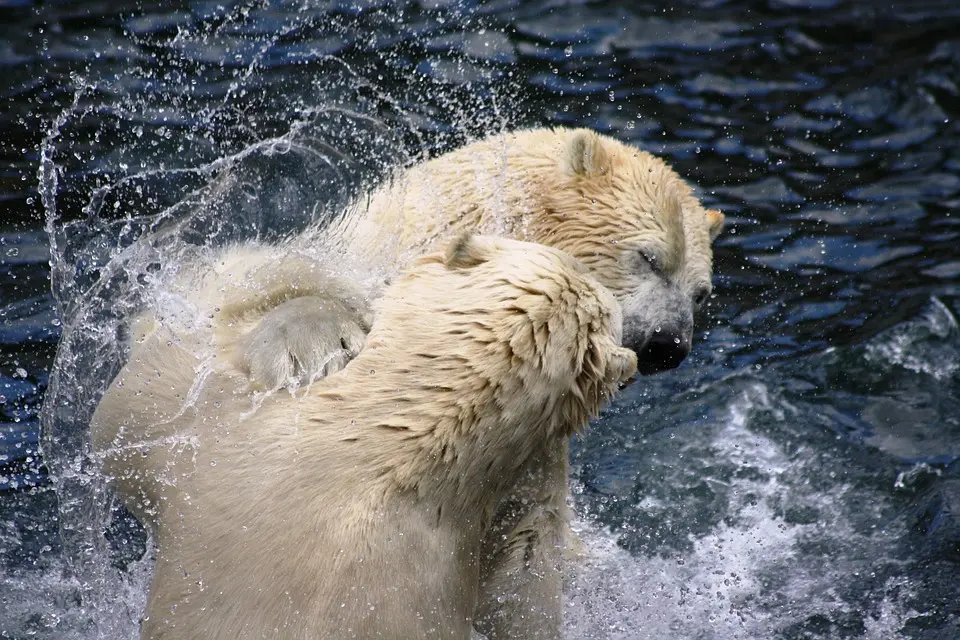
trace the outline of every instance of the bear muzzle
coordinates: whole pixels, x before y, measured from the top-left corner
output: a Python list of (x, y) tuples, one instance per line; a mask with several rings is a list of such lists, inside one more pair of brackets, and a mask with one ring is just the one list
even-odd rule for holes
[(638, 360), (638, 372), (642, 375), (651, 375), (677, 367), (686, 357), (690, 353), (692, 338), (687, 332), (662, 330), (653, 334), (641, 345), (625, 345), (637, 352)]

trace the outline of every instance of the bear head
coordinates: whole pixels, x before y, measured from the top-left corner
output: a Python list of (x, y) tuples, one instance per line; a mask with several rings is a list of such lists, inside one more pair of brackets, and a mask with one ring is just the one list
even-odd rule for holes
[(652, 155), (589, 130), (579, 129), (562, 136), (558, 171), (553, 172), (552, 183), (543, 186), (546, 200), (543, 213), (531, 222), (531, 239), (559, 248), (586, 264), (595, 278), (615, 295), (623, 310), (623, 343), (638, 354), (640, 373), (649, 374), (677, 366), (691, 350), (694, 312), (706, 302), (712, 291), (712, 242), (723, 228), (724, 216), (717, 211), (704, 209), (685, 182), (666, 163)]
[(596, 415), (617, 388), (636, 373), (636, 354), (621, 346), (622, 318), (619, 304), (580, 261), (553, 247), (491, 236), (463, 235), (449, 244), (445, 252), (423, 256), (389, 287), (380, 302), (366, 350), (380, 352), (392, 362), (410, 363), (410, 372), (418, 379), (418, 389), (447, 389), (461, 423), (465, 416), (489, 415), (491, 407), (498, 407), (503, 420), (510, 423), (541, 423), (541, 436), (568, 435)]

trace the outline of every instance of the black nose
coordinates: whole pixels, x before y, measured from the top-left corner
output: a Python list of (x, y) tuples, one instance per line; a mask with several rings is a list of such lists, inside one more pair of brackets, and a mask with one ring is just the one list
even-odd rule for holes
[(690, 341), (672, 332), (663, 332), (654, 333), (644, 346), (637, 352), (638, 358), (638, 371), (643, 375), (650, 375), (677, 367), (690, 352)]

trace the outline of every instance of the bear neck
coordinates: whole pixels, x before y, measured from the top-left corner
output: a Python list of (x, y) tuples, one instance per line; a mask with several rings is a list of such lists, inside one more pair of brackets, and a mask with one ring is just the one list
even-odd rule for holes
[(546, 144), (536, 138), (555, 139), (554, 133), (535, 130), (494, 136), (403, 171), (367, 196), (353, 202), (350, 213), (333, 226), (334, 244), (347, 261), (351, 256), (362, 257), (363, 264), (389, 277), (414, 258), (436, 248), (439, 242), (465, 231), (536, 241), (531, 235), (537, 219), (541, 218), (560, 168), (556, 144)]

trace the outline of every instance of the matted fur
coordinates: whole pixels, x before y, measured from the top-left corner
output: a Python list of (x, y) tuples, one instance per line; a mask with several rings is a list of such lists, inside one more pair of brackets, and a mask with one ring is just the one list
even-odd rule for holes
[[(357, 354), (373, 313), (368, 301), (380, 295), (377, 287), (365, 288), (360, 279), (337, 278), (297, 255), (333, 254), (346, 271), (377, 271), (388, 277), (417, 256), (464, 232), (481, 232), (555, 246), (584, 262), (592, 275), (615, 295), (623, 311), (624, 344), (641, 353), (656, 336), (679, 349), (673, 365), (692, 347), (693, 313), (711, 293), (712, 243), (723, 227), (723, 214), (703, 208), (688, 185), (662, 159), (586, 129), (555, 128), (519, 131), (486, 138), (405, 170), (358, 202), (334, 225), (302, 234), (283, 248), (247, 245), (227, 249), (214, 273), (197, 275), (206, 284), (185, 292), (198, 302), (200, 316), (214, 318), (213, 325), (231, 329), (212, 338), (221, 356), (212, 366), (239, 371), (262, 388), (276, 388), (296, 378), (303, 382), (332, 373)], [(494, 533), (485, 542), (477, 625), (489, 638), (558, 638), (561, 624), (562, 555), (568, 536), (567, 444), (560, 450), (531, 461), (524, 476), (496, 510)], [(196, 381), (179, 380), (178, 392), (188, 396)], [(196, 335), (180, 333), (167, 339), (197, 340)], [(644, 360), (641, 371), (658, 369)], [(294, 255), (277, 264), (277, 255)]]
[[(185, 404), (180, 390), (190, 386), (201, 360), (190, 341), (176, 340), (161, 327), (133, 344), (130, 360), (115, 379), (93, 417), (92, 435), (106, 472), (129, 508), (155, 530), (159, 554), (142, 637), (226, 639), (272, 635), (287, 638), (469, 638), (480, 592), (483, 548), (497, 506), (537, 459), (564, 454), (567, 437), (586, 422), (636, 369), (635, 354), (619, 346), (621, 318), (618, 303), (576, 260), (557, 250), (508, 240), (476, 237), (457, 239), (445, 252), (420, 259), (379, 300), (367, 345), (344, 369), (297, 394), (273, 393), (245, 420), (250, 404), (249, 381), (228, 363), (205, 378), (194, 402)], [(213, 332), (222, 337), (220, 346), (236, 344), (225, 336), (240, 326), (219, 326), (214, 318)], [(207, 284), (220, 291), (229, 283), (210, 276)]]

